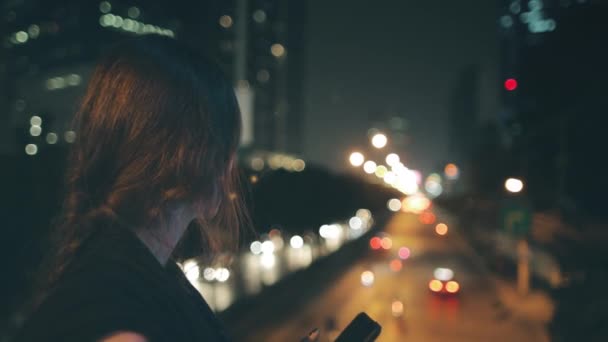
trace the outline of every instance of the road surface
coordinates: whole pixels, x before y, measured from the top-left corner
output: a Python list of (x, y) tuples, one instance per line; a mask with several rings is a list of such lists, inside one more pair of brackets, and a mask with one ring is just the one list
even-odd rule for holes
[[(294, 341), (313, 326), (321, 328), (323, 335), (322, 341), (331, 341), (357, 313), (364, 311), (381, 324), (384, 329), (378, 341), (485, 341), (497, 342), (504, 341), (545, 341), (544, 328), (538, 323), (524, 321), (513, 316), (501, 303), (493, 286), (492, 275), (485, 271), (480, 259), (458, 232), (457, 224), (447, 215), (437, 213), (437, 222), (445, 222), (449, 228), (447, 235), (441, 237), (435, 233), (435, 224), (429, 225), (420, 224), (418, 216), (399, 212), (388, 223), (384, 231), (392, 238), (392, 248), (382, 251), (370, 250), (366, 256), (355, 262), (329, 288), (293, 314), (274, 325), (266, 326), (248, 335), (247, 341)], [(456, 280), (461, 284), (461, 294), (452, 298), (439, 297), (429, 291), (428, 284), (436, 267), (448, 267), (454, 271)], [(411, 250), (411, 256), (402, 262), (402, 269), (394, 272), (389, 266), (390, 261), (398, 258), (398, 249), (404, 246)], [(361, 285), (361, 273), (367, 270), (373, 271), (375, 278), (373, 285), (369, 287)], [(396, 301), (403, 302), (403, 315), (397, 317), (393, 316), (392, 304)]]

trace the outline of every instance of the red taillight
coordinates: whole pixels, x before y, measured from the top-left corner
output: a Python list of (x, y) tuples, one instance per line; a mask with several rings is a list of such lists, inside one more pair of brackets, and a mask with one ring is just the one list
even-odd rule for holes
[(370, 247), (375, 250), (376, 250), (380, 249), (382, 244), (382, 240), (378, 237), (373, 237), (370, 241)]

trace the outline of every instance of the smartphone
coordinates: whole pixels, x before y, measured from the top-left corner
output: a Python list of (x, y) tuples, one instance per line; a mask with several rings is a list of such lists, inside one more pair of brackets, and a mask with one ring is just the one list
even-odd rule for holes
[(375, 341), (381, 332), (381, 326), (373, 320), (365, 313), (361, 312), (355, 317), (336, 339), (335, 342), (368, 342)]

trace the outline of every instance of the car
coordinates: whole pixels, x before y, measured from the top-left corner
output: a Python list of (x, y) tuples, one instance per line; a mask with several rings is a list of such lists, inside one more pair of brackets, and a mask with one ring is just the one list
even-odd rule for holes
[(454, 272), (448, 268), (441, 267), (435, 269), (433, 273), (433, 277), (430, 281), (428, 286), (430, 291), (437, 294), (448, 295), (457, 295), (460, 291), (460, 285), (454, 278)]

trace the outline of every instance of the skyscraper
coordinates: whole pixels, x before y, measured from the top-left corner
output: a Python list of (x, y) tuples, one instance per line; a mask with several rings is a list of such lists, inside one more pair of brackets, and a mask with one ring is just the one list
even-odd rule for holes
[(234, 82), (244, 116), (244, 143), (256, 148), (298, 152), (301, 94), (301, 64), (303, 41), (304, 5), (270, 0), (247, 0), (196, 2), (178, 0), (154, 4), (137, 1), (104, 1), (93, 3), (72, 0), (58, 3), (29, 0), (3, 2), (3, 42), (0, 60), (0, 84), (3, 90), (0, 101), (3, 111), (0, 139), (1, 153), (20, 153), (37, 154), (49, 146), (72, 141), (74, 133), (69, 131), (69, 125), (75, 106), (97, 58), (111, 44), (122, 37), (141, 34), (156, 34), (176, 38), (205, 48), (210, 55), (214, 56)]
[(121, 1), (95, 3), (76, 1), (57, 2), (31, 1), (3, 2), (4, 23), (2, 53), (2, 59), (3, 115), (4, 124), (0, 133), (3, 153), (25, 153), (35, 155), (51, 145), (74, 142), (75, 132), (69, 131), (69, 123), (74, 112), (78, 97), (83, 93), (84, 87), (98, 56), (113, 42), (125, 35), (154, 34), (175, 37), (175, 30), (180, 23), (166, 16), (159, 7), (140, 7), (127, 4)]
[(604, 2), (588, 0), (565, 1), (532, 0), (528, 1), (502, 1), (503, 14), (499, 19), (502, 47), (502, 101), (501, 122), (511, 141), (511, 152), (517, 162), (512, 171), (524, 175), (535, 188), (530, 188), (531, 195), (540, 207), (560, 205), (565, 202), (575, 202), (590, 209), (608, 186), (599, 186), (598, 180), (584, 176), (605, 168), (605, 161), (594, 156), (603, 153), (598, 148), (605, 123), (604, 114), (606, 106), (603, 92), (605, 80), (608, 76), (607, 49), (603, 42), (608, 31), (605, 21), (608, 9)]

